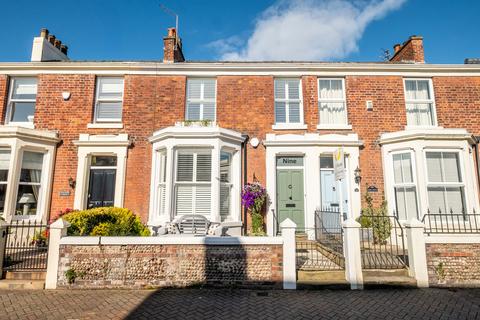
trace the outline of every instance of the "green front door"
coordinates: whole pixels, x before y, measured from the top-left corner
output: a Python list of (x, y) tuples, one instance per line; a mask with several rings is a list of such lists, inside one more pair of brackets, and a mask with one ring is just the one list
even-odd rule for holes
[(287, 218), (289, 218), (296, 223), (298, 229), (303, 229), (305, 225), (304, 210), (304, 192), (303, 169), (277, 169), (277, 207), (279, 224), (283, 222)]

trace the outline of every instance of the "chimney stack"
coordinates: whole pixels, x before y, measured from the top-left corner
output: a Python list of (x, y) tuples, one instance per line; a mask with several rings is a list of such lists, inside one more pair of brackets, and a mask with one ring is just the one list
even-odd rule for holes
[(34, 38), (33, 42), (31, 60), (32, 62), (53, 61), (66, 61), (70, 59), (67, 56), (68, 49), (66, 45), (65, 45), (45, 28), (42, 28), (40, 32), (40, 36)]
[(164, 37), (164, 54), (163, 63), (169, 63), (184, 62), (185, 60), (182, 50), (182, 46), (181, 39), (178, 37), (176, 28), (168, 28), (168, 33), (166, 37)]
[(425, 63), (424, 56), (423, 37), (414, 35), (409, 37), (409, 39), (402, 44), (394, 44), (394, 54), (390, 60), (390, 62), (413, 63)]

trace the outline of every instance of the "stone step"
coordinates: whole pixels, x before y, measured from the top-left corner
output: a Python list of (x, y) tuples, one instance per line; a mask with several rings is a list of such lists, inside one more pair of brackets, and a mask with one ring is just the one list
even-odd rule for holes
[(404, 269), (365, 269), (363, 270), (363, 274), (364, 278), (367, 277), (374, 277), (372, 278), (381, 277), (408, 277), (408, 269), (402, 268)]
[(381, 277), (367, 276), (369, 277), (364, 277), (364, 285), (371, 286), (371, 285), (394, 286), (413, 287), (417, 287), (417, 283), (415, 279), (411, 278), (412, 277), (398, 276)]
[(310, 271), (298, 270), (297, 275), (298, 281), (312, 281), (316, 282), (335, 283), (346, 283), (345, 276), (345, 270), (331, 270), (319, 271)]
[(43, 280), (0, 280), (0, 289), (29, 289), (40, 290), (44, 289), (45, 285), (45, 281)]
[(46, 276), (46, 272), (44, 271), (24, 271), (26, 272), (18, 271), (6, 271), (4, 275), (4, 279), (11, 280), (45, 280)]

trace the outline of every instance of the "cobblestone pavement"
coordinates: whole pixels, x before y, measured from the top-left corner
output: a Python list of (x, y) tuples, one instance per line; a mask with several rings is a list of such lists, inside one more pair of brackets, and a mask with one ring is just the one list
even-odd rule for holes
[(0, 291), (0, 319), (180, 319), (184, 320), (193, 319), (414, 319), (480, 319), (480, 289), (449, 290), (443, 289), (389, 289), (372, 289), (361, 291), (336, 290), (298, 291), (223, 290), (217, 289), (150, 290), (80, 290), (34, 291)]

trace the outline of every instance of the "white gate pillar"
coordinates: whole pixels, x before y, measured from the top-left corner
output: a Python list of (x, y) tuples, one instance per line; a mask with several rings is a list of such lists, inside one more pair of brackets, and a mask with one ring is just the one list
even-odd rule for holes
[(287, 218), (280, 225), (281, 230), (283, 239), (283, 289), (296, 289), (296, 248), (295, 237), (296, 225), (291, 219)]
[(360, 238), (360, 224), (351, 217), (343, 222), (342, 226), (344, 231), (344, 245), (345, 267), (345, 271), (346, 279), (350, 284), (352, 290), (363, 290), (363, 277), (361, 261)]
[(409, 267), (409, 276), (413, 277), (416, 279), (418, 287), (429, 287), (428, 274), (426, 252), (426, 248), (424, 232), (424, 224), (416, 219), (414, 218), (405, 223), (406, 234), (407, 240), (407, 244)]
[(70, 225), (70, 223), (60, 218), (52, 224), (50, 226), (49, 242), (48, 249), (47, 268), (45, 285), (45, 289), (56, 289), (57, 285), (58, 274), (59, 260), (60, 239), (67, 235), (67, 230)]

